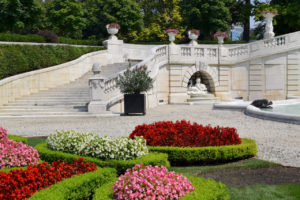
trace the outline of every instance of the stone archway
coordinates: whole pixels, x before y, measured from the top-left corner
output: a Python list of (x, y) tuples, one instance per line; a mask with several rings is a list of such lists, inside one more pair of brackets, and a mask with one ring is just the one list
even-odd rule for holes
[(187, 88), (188, 86), (189, 80), (194, 79), (198, 76), (199, 77), (200, 77), (202, 81), (201, 82), (207, 86), (209, 92), (214, 94), (215, 92), (215, 88), (220, 85), (219, 84), (218, 78), (218, 74), (217, 70), (206, 65), (205, 63), (199, 62), (200, 63), (196, 63), (196, 65), (190, 66), (185, 72), (182, 81), (182, 87)]

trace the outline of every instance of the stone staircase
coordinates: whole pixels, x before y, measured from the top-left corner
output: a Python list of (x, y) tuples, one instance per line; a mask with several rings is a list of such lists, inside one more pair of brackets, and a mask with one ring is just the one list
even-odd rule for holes
[[(89, 72), (80, 78), (71, 83), (55, 88), (29, 95), (15, 100), (6, 104), (2, 107), (0, 107), (0, 118), (37, 117), (94, 117), (87, 112), (87, 104), (89, 103), (90, 99), (88, 80), (92, 75), (92, 72)], [(128, 67), (128, 63), (119, 63), (103, 66), (101, 74), (105, 76), (108, 76), (120, 71)]]

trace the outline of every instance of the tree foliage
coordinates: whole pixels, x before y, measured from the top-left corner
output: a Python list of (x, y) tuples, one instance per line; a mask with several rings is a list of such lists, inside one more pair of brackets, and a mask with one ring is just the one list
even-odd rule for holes
[(38, 0), (0, 0), (0, 31), (9, 31), (17, 33), (20, 33), (25, 30), (30, 31), (35, 28), (39, 24), (40, 18), (43, 12), (43, 8)]
[(77, 0), (52, 0), (54, 1), (50, 1), (47, 5), (47, 9), (46, 20), (49, 23), (45, 26), (52, 30), (56, 33), (62, 36), (64, 36), (76, 38), (81, 38), (82, 34), (82, 29), (87, 25), (85, 25), (87, 20), (84, 17), (84, 11), (81, 3), (76, 1)]
[(128, 40), (126, 41), (136, 39), (138, 32), (142, 30), (143, 26), (143, 22), (142, 15), (139, 5), (133, 0), (85, 0), (84, 5), (86, 10), (87, 26), (84, 32), (85, 37), (92, 35), (102, 38), (107, 37), (106, 24), (113, 22), (117, 22), (121, 27), (119, 36), (123, 39)]
[(276, 18), (276, 25), (274, 28), (274, 32), (278, 35), (284, 34), (292, 32), (299, 31), (300, 29), (300, 1), (298, 0), (271, 0), (270, 5), (278, 9), (279, 14)]
[(232, 18), (231, 17), (230, 10), (227, 4), (233, 2), (230, 0), (182, 0), (181, 4), (184, 23), (188, 28), (193, 28), (200, 29), (202, 37), (207, 38), (211, 38), (214, 32), (218, 30), (227, 31), (229, 28), (229, 24)]
[(180, 10), (180, 5), (179, 7), (180, 0), (155, 0), (151, 1), (147, 0), (137, 0), (141, 8), (143, 14), (143, 18), (145, 26), (144, 30), (140, 34), (138, 40), (143, 41), (160, 41), (168, 39), (166, 33), (165, 35), (165, 30), (171, 28), (179, 30), (181, 34), (175, 36), (179, 39), (183, 38), (183, 34), (186, 28), (182, 24), (182, 18)]

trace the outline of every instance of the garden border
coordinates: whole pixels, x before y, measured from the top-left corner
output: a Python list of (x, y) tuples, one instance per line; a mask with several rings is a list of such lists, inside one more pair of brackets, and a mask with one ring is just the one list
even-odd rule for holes
[(101, 159), (86, 156), (82, 156), (53, 150), (49, 148), (48, 148), (46, 143), (42, 143), (35, 146), (35, 147), (38, 151), (40, 155), (40, 159), (45, 161), (50, 162), (58, 160), (72, 162), (74, 158), (77, 159), (81, 157), (83, 157), (85, 162), (92, 162), (99, 166), (104, 167), (111, 167), (117, 169), (118, 174), (122, 174), (123, 173), (129, 168), (133, 168), (136, 164), (143, 163), (146, 165), (160, 166), (162, 165), (168, 168), (170, 167), (170, 164), (168, 160), (168, 154), (153, 152), (148, 154), (137, 159), (131, 160), (99, 160)]
[(51, 186), (37, 192), (30, 197), (29, 200), (45, 200), (52, 199), (50, 200), (72, 199), (77, 200), (81, 199), (85, 199), (90, 197), (94, 194), (95, 190), (104, 184), (113, 180), (116, 176), (116, 170), (111, 168), (101, 168), (97, 167), (99, 168), (95, 171), (73, 176), (69, 178), (63, 180)]
[[(179, 199), (184, 200), (212, 200), (216, 199), (221, 200), (228, 200), (229, 198), (229, 193), (226, 186), (223, 183), (214, 181), (213, 179), (206, 179), (202, 177), (200, 177), (186, 176), (191, 182), (195, 189), (194, 191), (185, 195), (185, 196)], [(113, 186), (114, 182), (118, 179), (115, 179), (115, 181), (107, 183), (97, 189), (96, 188), (95, 194), (93, 198), (93, 200), (113, 200), (112, 196), (111, 196), (113, 192), (109, 189)]]
[(241, 138), (242, 143), (238, 145), (215, 146), (201, 147), (174, 147), (152, 146), (148, 146), (150, 152), (155, 152), (164, 153), (168, 154), (168, 159), (172, 166), (197, 165), (195, 164), (205, 164), (222, 163), (242, 159), (252, 157), (256, 155), (257, 151), (257, 146), (255, 140), (250, 139), (246, 138)]

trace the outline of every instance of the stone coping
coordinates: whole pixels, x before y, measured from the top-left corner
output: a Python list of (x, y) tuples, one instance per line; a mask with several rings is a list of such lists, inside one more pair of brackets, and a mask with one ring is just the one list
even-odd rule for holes
[(264, 119), (274, 120), (283, 122), (300, 124), (300, 115), (288, 114), (283, 113), (273, 112), (264, 111), (254, 106), (250, 105), (246, 108), (245, 114), (256, 117)]

